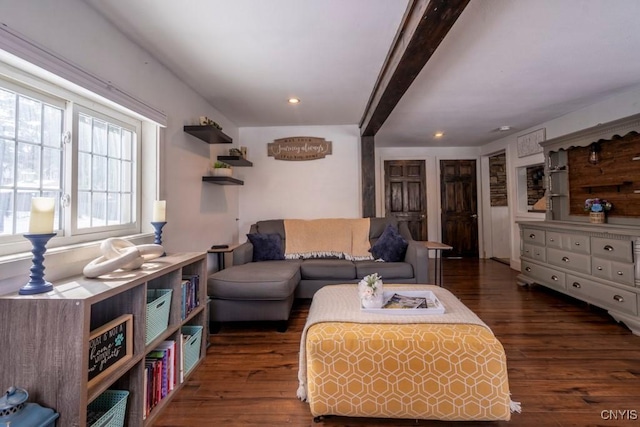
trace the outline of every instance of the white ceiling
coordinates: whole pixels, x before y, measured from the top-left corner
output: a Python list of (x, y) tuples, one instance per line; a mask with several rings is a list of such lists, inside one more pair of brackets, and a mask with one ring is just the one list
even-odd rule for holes
[[(358, 124), (409, 0), (193, 0), (186, 2), (171, 0), (141, 0), (119, 1), (86, 0), (123, 32), (158, 59), (238, 126), (265, 126)], [(509, 134), (496, 132), (499, 126), (510, 125), (512, 134), (575, 110), (640, 83), (640, 0), (472, 0), (376, 136), (377, 146), (478, 146)], [(294, 107), (285, 102), (292, 95), (303, 101)], [(445, 131), (445, 138), (433, 139), (435, 131)]]

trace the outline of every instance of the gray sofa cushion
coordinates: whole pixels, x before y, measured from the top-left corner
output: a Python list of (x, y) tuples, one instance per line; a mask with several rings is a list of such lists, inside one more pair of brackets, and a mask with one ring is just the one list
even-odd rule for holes
[(301, 279), (300, 272), (300, 262), (296, 260), (292, 261), (285, 260), (283, 261), (273, 261), (253, 262), (238, 266), (233, 266), (215, 273), (210, 276), (207, 283), (209, 296), (220, 299), (245, 300), (284, 300), (292, 294)]
[(373, 246), (377, 239), (381, 236), (385, 229), (388, 223), (397, 227), (398, 225), (398, 220), (394, 217), (387, 217), (383, 218), (378, 217), (374, 218), (370, 218), (370, 226), (369, 237)]
[(355, 265), (352, 261), (341, 259), (307, 259), (302, 261), (301, 266), (301, 276), (305, 279), (342, 279), (347, 280), (356, 278), (356, 269)]
[(411, 264), (404, 262), (386, 262), (364, 261), (355, 262), (357, 277), (361, 278), (369, 274), (378, 273), (382, 278), (385, 283), (391, 283), (389, 280), (401, 278), (414, 278), (414, 272)]

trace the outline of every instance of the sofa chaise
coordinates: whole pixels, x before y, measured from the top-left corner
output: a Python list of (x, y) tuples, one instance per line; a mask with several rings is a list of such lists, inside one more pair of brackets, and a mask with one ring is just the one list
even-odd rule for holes
[(359, 282), (366, 275), (378, 273), (386, 283), (428, 283), (428, 252), (422, 242), (413, 240), (407, 226), (391, 217), (383, 218), (297, 220), (271, 220), (259, 221), (251, 226), (247, 241), (233, 251), (233, 266), (209, 275), (207, 283), (208, 295), (211, 299), (210, 312), (211, 330), (215, 333), (221, 322), (238, 321), (280, 321), (279, 330), (286, 330), (289, 314), (295, 298), (312, 298), (317, 290), (327, 285)]

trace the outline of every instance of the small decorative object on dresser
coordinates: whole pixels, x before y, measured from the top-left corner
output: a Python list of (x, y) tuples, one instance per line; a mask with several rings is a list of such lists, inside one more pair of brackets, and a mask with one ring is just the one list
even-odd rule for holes
[(364, 308), (381, 308), (384, 302), (383, 282), (381, 277), (377, 273), (373, 273), (364, 277), (358, 284), (358, 292), (361, 302), (361, 306)]
[(605, 212), (611, 210), (613, 206), (611, 203), (606, 200), (597, 198), (591, 198), (585, 200), (584, 210), (589, 212), (589, 223), (605, 223), (606, 219)]

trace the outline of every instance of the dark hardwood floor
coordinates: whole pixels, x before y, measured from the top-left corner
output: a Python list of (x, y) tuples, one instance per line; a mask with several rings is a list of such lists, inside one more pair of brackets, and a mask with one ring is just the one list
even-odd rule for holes
[(185, 386), (168, 406), (154, 425), (158, 427), (181, 426), (408, 426), (412, 425), (523, 426), (640, 426), (640, 336), (634, 336), (623, 324), (618, 324), (604, 311), (540, 286), (520, 287), (515, 282), (517, 272), (498, 262), (490, 260), (454, 260), (444, 259), (444, 286), (455, 294), (487, 323), (502, 343), (506, 351), (512, 398), (522, 403), (522, 414), (514, 413), (510, 422), (452, 423), (422, 420), (399, 420), (331, 417), (314, 424), (307, 404), (296, 399), (299, 338), (304, 325), (310, 301), (298, 301), (294, 306), (288, 331), (279, 334), (271, 324), (224, 324), (219, 334), (211, 336), (206, 359), (193, 373)]

